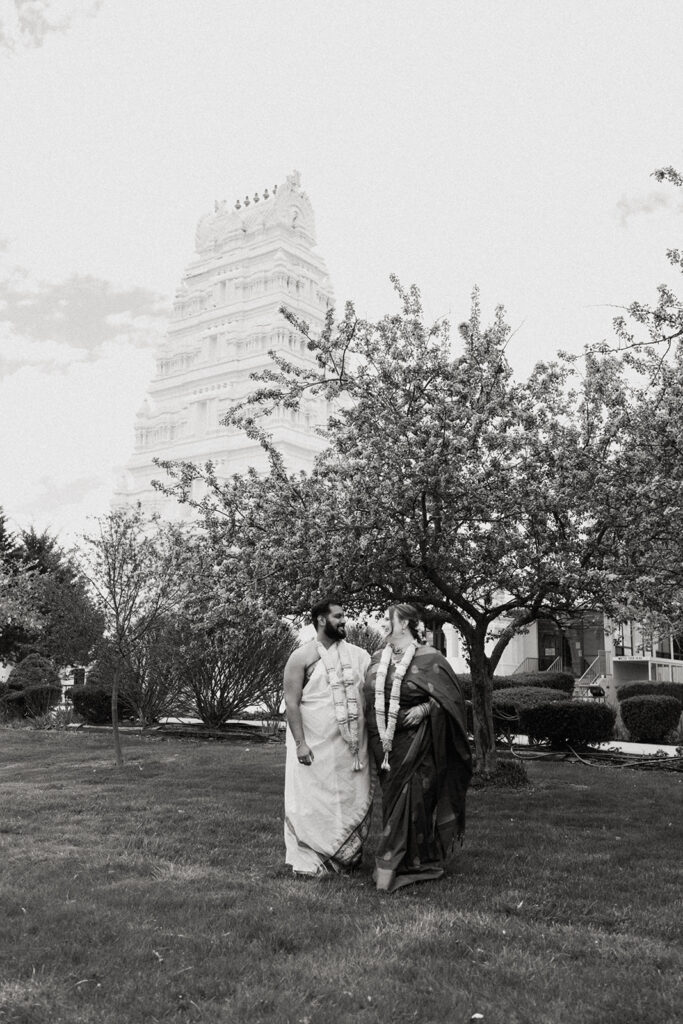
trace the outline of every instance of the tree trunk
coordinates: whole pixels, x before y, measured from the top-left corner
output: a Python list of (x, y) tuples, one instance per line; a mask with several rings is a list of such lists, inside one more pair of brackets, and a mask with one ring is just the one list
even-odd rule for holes
[(117, 669), (114, 674), (112, 689), (111, 706), (111, 713), (113, 730), (114, 748), (117, 768), (123, 766), (123, 760), (119, 729), (118, 705), (119, 685), (120, 671)]
[(480, 649), (469, 649), (469, 659), (472, 682), (473, 726), (476, 760), (475, 770), (478, 774), (491, 775), (496, 769), (496, 750), (492, 711), (492, 672), (484, 651), (483, 641)]

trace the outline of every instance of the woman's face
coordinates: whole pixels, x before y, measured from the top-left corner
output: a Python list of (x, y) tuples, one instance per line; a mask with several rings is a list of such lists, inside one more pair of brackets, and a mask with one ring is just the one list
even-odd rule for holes
[(391, 614), (387, 611), (380, 623), (384, 636), (386, 642), (391, 642), (403, 637), (404, 633), (403, 629), (404, 623), (396, 613)]

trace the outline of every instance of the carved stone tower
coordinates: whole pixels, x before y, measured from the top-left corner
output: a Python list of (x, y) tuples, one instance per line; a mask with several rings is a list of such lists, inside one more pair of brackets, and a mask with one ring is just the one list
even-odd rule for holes
[[(236, 202), (230, 209), (224, 201), (199, 221), (195, 238), (196, 257), (190, 262), (177, 293), (167, 336), (157, 356), (156, 371), (136, 420), (134, 453), (117, 488), (114, 505), (141, 503), (146, 512), (158, 512), (171, 519), (183, 514), (181, 507), (152, 488), (151, 481), (165, 476), (152, 462), (153, 458), (180, 459), (200, 464), (212, 459), (222, 478), (252, 466), (263, 470), (267, 463), (260, 447), (240, 432), (219, 424), (229, 408), (256, 387), (249, 374), (271, 365), (268, 350), (276, 350), (298, 365), (311, 365), (314, 358), (278, 310), (283, 304), (305, 319), (313, 332), (319, 332), (332, 299), (332, 288), (323, 259), (315, 252), (315, 227), (312, 207), (295, 171), (282, 185)], [(314, 428), (325, 423), (329, 409), (323, 399), (314, 399), (300, 412), (281, 411), (268, 418), (267, 424), (289, 470), (308, 468), (323, 445)]]

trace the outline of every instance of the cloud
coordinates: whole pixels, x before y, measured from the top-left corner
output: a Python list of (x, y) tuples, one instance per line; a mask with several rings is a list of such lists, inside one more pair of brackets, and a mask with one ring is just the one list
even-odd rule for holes
[(69, 364), (74, 361), (83, 359), (88, 356), (87, 349), (77, 348), (51, 340), (40, 342), (23, 338), (6, 329), (6, 325), (0, 324), (0, 378), (5, 370), (13, 370), (18, 365), (40, 365), (55, 368)]
[(127, 462), (133, 450), (135, 416), (154, 371), (154, 354), (167, 326), (169, 305), (166, 299), (142, 287), (123, 288), (93, 277), (71, 277), (64, 281), (44, 281), (0, 257), (0, 503), (21, 526), (29, 524), (72, 532), (85, 526), (85, 516), (104, 513), (109, 505), (116, 469)]
[(67, 32), (77, 18), (95, 15), (105, 0), (0, 0), (0, 51), (14, 53), (22, 49), (31, 49), (41, 47), (46, 37), (51, 34)]
[(25, 365), (0, 380), (0, 504), (21, 523), (33, 522), (41, 528), (79, 529), (87, 515), (105, 512), (113, 490), (117, 468), (126, 463), (133, 451), (135, 414), (140, 405), (154, 368), (153, 352), (122, 343), (96, 359), (73, 361), (56, 372), (46, 365)]
[(7, 264), (0, 271), (0, 377), (22, 366), (40, 365), (53, 370), (77, 362), (104, 357), (112, 346), (132, 346), (143, 349), (154, 348), (159, 341), (167, 322), (169, 306), (165, 298), (144, 288), (117, 288), (109, 282), (89, 276), (74, 276), (64, 281), (53, 282), (37, 280), (24, 268)]
[(26, 501), (15, 508), (15, 513), (22, 514), (31, 514), (37, 505), (45, 512), (55, 511), (66, 505), (77, 505), (108, 482), (107, 474), (90, 474), (71, 480), (67, 483), (55, 481), (53, 477), (45, 476), (38, 480), (35, 493), (31, 500)]
[(620, 216), (621, 226), (626, 227), (630, 218), (634, 216), (651, 214), (664, 210), (683, 212), (683, 203), (675, 201), (671, 196), (656, 192), (652, 192), (644, 196), (636, 197), (629, 197), (623, 196), (616, 205)]

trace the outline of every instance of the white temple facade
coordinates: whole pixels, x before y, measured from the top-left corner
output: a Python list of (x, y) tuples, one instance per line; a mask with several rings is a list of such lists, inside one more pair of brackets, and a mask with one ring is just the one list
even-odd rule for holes
[[(189, 461), (199, 465), (212, 461), (220, 478), (252, 468), (266, 469), (264, 450), (240, 431), (220, 425), (230, 406), (248, 396), (258, 385), (249, 376), (272, 365), (268, 352), (273, 349), (300, 366), (315, 365), (314, 356), (279, 311), (283, 305), (305, 320), (314, 334), (319, 333), (334, 295), (324, 261), (317, 252), (313, 209), (295, 171), (283, 184), (229, 205), (216, 202), (214, 212), (199, 219), (195, 240), (196, 256), (188, 266), (176, 295), (168, 332), (157, 357), (156, 372), (135, 422), (135, 450), (118, 484), (113, 503), (118, 506), (140, 503), (146, 513), (158, 512), (167, 519), (187, 515), (186, 508), (152, 488), (152, 479), (164, 479), (165, 473), (153, 464), (153, 458)], [(315, 430), (327, 421), (328, 405), (323, 398), (313, 398), (298, 412), (278, 411), (265, 422), (290, 471), (309, 468), (324, 443)]]

